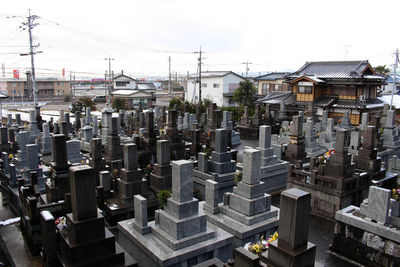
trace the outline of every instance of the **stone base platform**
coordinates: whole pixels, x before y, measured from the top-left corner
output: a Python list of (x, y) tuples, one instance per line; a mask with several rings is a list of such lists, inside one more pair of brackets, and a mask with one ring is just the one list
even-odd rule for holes
[[(267, 237), (273, 234), (278, 229), (279, 219), (279, 209), (271, 205), (271, 209), (270, 211), (274, 216), (257, 223), (251, 225), (247, 225), (240, 222), (222, 213), (213, 214), (209, 212), (205, 211), (204, 212), (207, 216), (207, 222), (217, 226), (228, 232), (234, 236), (233, 243), (233, 248), (241, 247), (250, 242), (254, 242), (260, 239), (262, 236)], [(199, 208), (203, 209), (205, 202), (199, 202)]]
[[(159, 239), (152, 233), (153, 229), (152, 226), (150, 233), (143, 235), (132, 228), (132, 220), (126, 220), (118, 223), (119, 235), (119, 244), (132, 256), (137, 260), (140, 266), (147, 266), (151, 267), (160, 266), (192, 266), (196, 264), (201, 263), (215, 257), (225, 262), (232, 257), (232, 235), (210, 223), (207, 223), (207, 228), (215, 233), (215, 237), (178, 250), (173, 250)], [(151, 222), (150, 226), (155, 223)]]

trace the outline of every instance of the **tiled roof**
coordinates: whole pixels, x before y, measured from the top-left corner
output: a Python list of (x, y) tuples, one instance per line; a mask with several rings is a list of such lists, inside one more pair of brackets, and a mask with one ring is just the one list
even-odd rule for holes
[(377, 98), (375, 99), (367, 99), (366, 102), (366, 108), (369, 109), (381, 107), (383, 107), (385, 103), (381, 100)]
[(344, 108), (353, 109), (357, 109), (362, 107), (362, 105), (359, 101), (355, 100), (342, 99), (338, 99), (337, 102), (332, 105), (335, 108)]
[(279, 79), (284, 79), (286, 75), (290, 74), (287, 72), (273, 72), (268, 74), (267, 74), (256, 77), (255, 80), (269, 80), (271, 81)]
[[(288, 74), (288, 78), (297, 78), (303, 76), (315, 76), (320, 79), (341, 78), (362, 78), (365, 69), (370, 66), (369, 62), (366, 60), (364, 61), (336, 61), (314, 62), (308, 62), (304, 65), (297, 71), (289, 75)], [(368, 75), (369, 78), (376, 77), (374, 78), (381, 79), (379, 78), (385, 79), (382, 76), (373, 74), (369, 72)]]
[(286, 105), (290, 105), (295, 103), (296, 101), (295, 97), (293, 93), (294, 92), (274, 92), (260, 100), (260, 102), (267, 104), (278, 104), (282, 102), (282, 101), (285, 102)]
[[(243, 77), (236, 73), (231, 71), (208, 71), (206, 72), (201, 72), (201, 74), (202, 78), (206, 78), (221, 77), (225, 76), (229, 74), (232, 74), (239, 77), (240, 78), (244, 79)], [(197, 76), (191, 76), (186, 79), (192, 79), (197, 78)]]
[(323, 107), (323, 108), (332, 106), (337, 100), (338, 98), (338, 96), (332, 95), (322, 95), (314, 101), (314, 106), (319, 107)]

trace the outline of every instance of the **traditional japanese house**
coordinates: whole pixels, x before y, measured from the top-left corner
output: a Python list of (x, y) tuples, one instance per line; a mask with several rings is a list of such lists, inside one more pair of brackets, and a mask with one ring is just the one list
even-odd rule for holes
[(312, 104), (317, 116), (322, 116), (322, 111), (327, 110), (330, 118), (334, 118), (336, 122), (344, 116), (345, 111), (349, 111), (351, 123), (358, 125), (361, 121), (361, 113), (366, 112), (370, 113), (370, 117), (380, 113), (383, 107), (383, 102), (377, 98), (377, 89), (385, 84), (385, 77), (376, 73), (367, 60), (365, 61), (336, 61), (314, 62), (308, 62), (297, 71), (293, 73), (286, 75), (286, 80), (291, 86), (293, 92), (275, 92), (261, 100), (263, 103), (271, 105), (272, 109), (279, 110), (279, 106), (280, 102), (284, 101), (288, 112), (294, 112), (302, 110), (307, 110)]

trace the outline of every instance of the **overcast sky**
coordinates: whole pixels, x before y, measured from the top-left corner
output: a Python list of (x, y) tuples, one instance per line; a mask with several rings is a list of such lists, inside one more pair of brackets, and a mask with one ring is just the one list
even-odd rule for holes
[[(192, 54), (201, 47), (205, 52), (203, 70), (232, 70), (240, 74), (245, 71), (244, 62), (251, 62), (250, 72), (259, 72), (297, 70), (307, 61), (344, 60), (370, 60), (372, 66), (383, 65), (391, 66), (394, 61), (393, 52), (400, 46), (399, 19), (400, 1), (353, 1), (349, 0), (323, 1), (250, 1), (168, 0), (112, 1), (42, 1), (21, 0), (17, 1), (4, 1), (0, 14), (0, 63), (4, 63), (8, 77), (14, 68), (23, 71), (30, 66), (29, 57), (19, 57), (18, 53), (28, 51), (28, 33), (17, 28), (28, 14), (28, 8), (32, 8), (32, 14), (42, 17), (36, 21), (41, 24), (34, 28), (35, 43), (39, 42), (42, 53), (34, 58), (39, 75), (60, 76), (64, 67), (68, 76), (70, 71), (76, 72), (76, 76), (95, 76), (102, 77), (108, 68), (108, 63), (105, 58), (113, 58), (111, 66), (115, 73), (123, 72), (136, 77), (160, 75), (168, 76), (168, 57), (171, 56), (171, 70), (180, 74), (193, 73), (197, 68), (197, 54)], [(6, 18), (13, 15), (23, 18)]]

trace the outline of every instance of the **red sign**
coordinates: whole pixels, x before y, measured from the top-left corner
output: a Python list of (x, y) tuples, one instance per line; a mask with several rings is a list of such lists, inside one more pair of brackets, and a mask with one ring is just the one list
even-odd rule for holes
[(65, 76), (65, 68), (63, 68), (62, 71), (62, 76)]
[(15, 79), (19, 79), (19, 70), (13, 70), (13, 75)]

